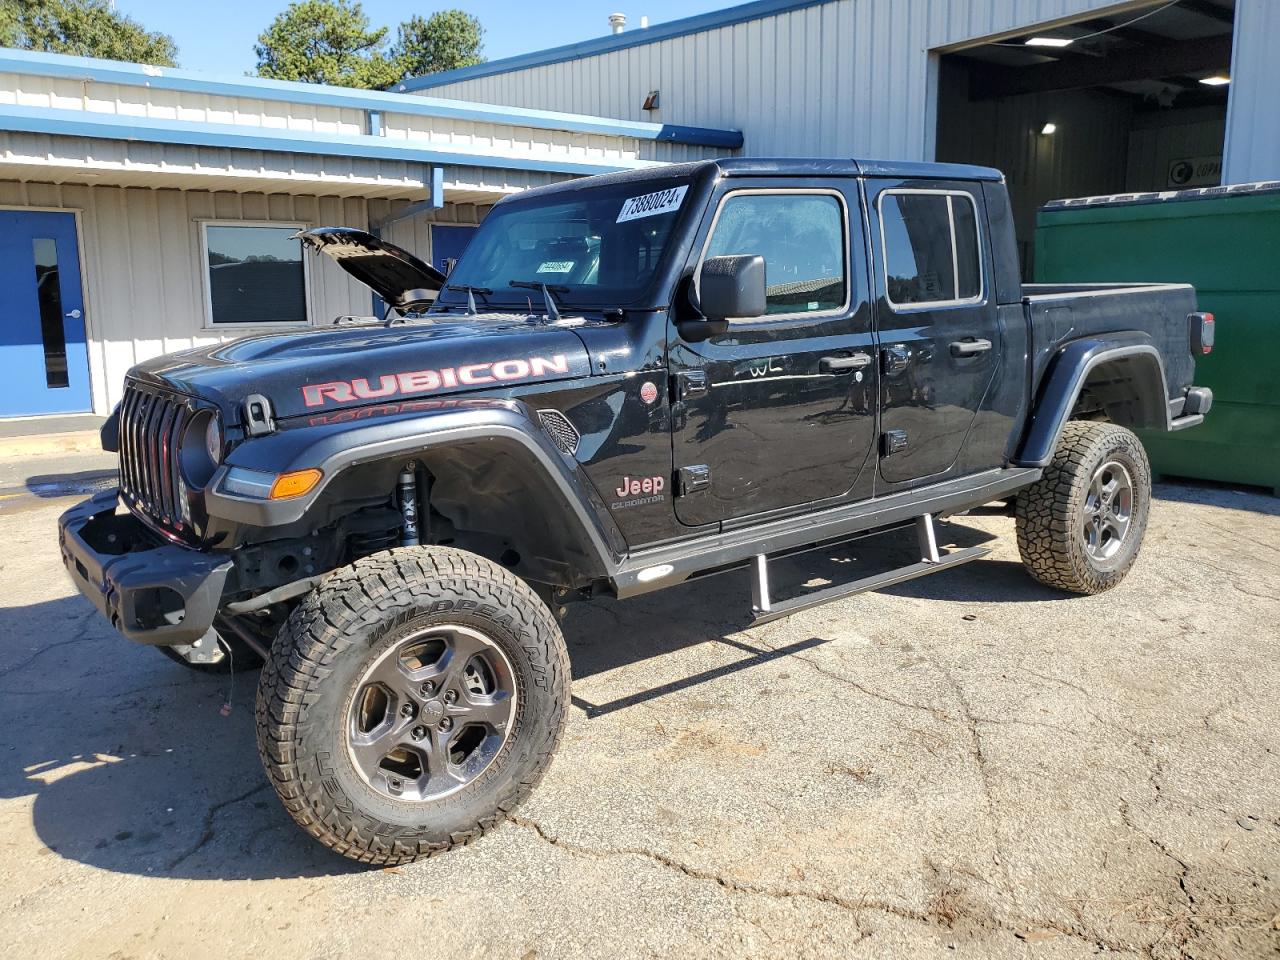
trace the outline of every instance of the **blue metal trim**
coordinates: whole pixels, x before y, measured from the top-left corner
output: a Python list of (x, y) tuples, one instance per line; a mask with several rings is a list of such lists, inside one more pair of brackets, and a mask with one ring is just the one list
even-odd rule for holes
[(51, 108), (22, 107), (0, 104), (0, 130), (143, 142), (150, 142), (279, 152), (293, 154), (313, 154), (399, 161), (586, 175), (655, 166), (658, 162), (638, 160), (607, 163), (511, 156), (492, 150), (478, 152), (445, 145), (414, 146), (412, 141), (400, 141), (379, 137), (310, 133), (223, 124), (209, 124)]
[[(349, 108), (575, 132), (630, 137), (645, 140), (667, 139), (681, 144), (718, 146), (726, 137), (741, 140), (740, 132), (690, 127), (665, 127), (660, 124), (459, 101), (393, 92), (369, 91), (258, 78), (220, 77), (114, 61), (10, 49), (0, 50), (0, 71), (196, 93)], [(678, 131), (677, 137), (661, 136), (667, 129)]]
[(662, 126), (656, 138), (657, 141), (733, 149), (740, 149), (744, 143), (742, 131), (730, 130), (718, 130), (666, 124)]
[(802, 8), (831, 2), (835, 0), (757, 0), (750, 3), (653, 26), (479, 64), (403, 80), (394, 87), (399, 91), (414, 91), (496, 74), (575, 60), (776, 15)]

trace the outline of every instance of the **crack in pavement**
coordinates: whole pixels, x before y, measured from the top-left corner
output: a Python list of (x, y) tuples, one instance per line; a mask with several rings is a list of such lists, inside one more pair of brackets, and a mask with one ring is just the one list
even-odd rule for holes
[(951, 688), (961, 710), (961, 717), (970, 734), (970, 753), (974, 760), (980, 782), (986, 812), (991, 824), (992, 843), (995, 851), (997, 866), (1005, 881), (1006, 892), (1016, 908), (1018, 900), (1007, 866), (1007, 860), (1003, 849), (997, 814), (997, 806), (992, 793), (992, 778), (983, 744), (978, 719), (973, 712), (963, 690), (948, 668), (932, 657), (924, 657), (942, 676)]
[[(803, 656), (798, 653), (792, 653), (788, 657), (802, 662), (820, 674), (854, 688), (865, 695), (884, 702), (904, 708), (926, 713), (941, 722), (948, 723), (954, 722), (954, 718), (941, 708), (906, 701), (867, 687), (856, 680), (822, 666), (811, 658)], [(768, 648), (776, 652), (780, 647)]]
[(638, 847), (614, 848), (596, 848), (563, 839), (549, 831), (538, 821), (508, 812), (506, 819), (548, 844), (575, 856), (593, 859), (624, 858), (642, 859), (697, 881), (713, 883), (730, 892), (779, 900), (800, 900), (834, 907), (852, 914), (862, 940), (872, 935), (862, 927), (861, 914), (866, 910), (934, 927), (953, 929), (956, 920), (965, 919), (986, 931), (1000, 931), (1023, 937), (1031, 930), (1042, 929), (1088, 944), (1094, 948), (1138, 956), (1143, 953), (1140, 949), (1087, 930), (1041, 919), (1017, 918), (1013, 921), (1000, 919), (989, 912), (981, 914), (962, 912), (950, 919), (929, 912), (866, 896), (848, 897), (822, 890), (772, 886), (734, 879), (712, 870), (689, 865), (663, 853)]
[(1180, 957), (1190, 958), (1186, 948), (1191, 939), (1195, 918), (1195, 898), (1187, 887), (1189, 871), (1188, 863), (1179, 857), (1161, 840), (1153, 834), (1137, 825), (1133, 819), (1128, 798), (1120, 797), (1120, 812), (1121, 820), (1129, 830), (1142, 838), (1163, 857), (1174, 863), (1178, 868), (1176, 880), (1181, 897), (1186, 901), (1186, 916), (1168, 924), (1161, 936), (1150, 948), (1151, 955), (1154, 956), (1154, 949), (1181, 923), (1185, 923), (1186, 928), (1175, 945)]
[[(37, 650), (26, 659), (14, 665), (0, 669), (0, 677), (8, 676), (25, 668), (45, 654), (53, 650), (69, 645), (91, 641), (94, 637), (76, 637), (71, 639), (59, 641), (48, 645)], [(80, 619), (81, 624), (97, 615), (96, 609)]]
[(198, 841), (186, 851), (178, 856), (167, 865), (167, 870), (171, 871), (195, 854), (209, 843), (215, 837), (214, 820), (219, 812), (228, 807), (241, 802), (268, 788), (269, 783), (261, 783), (251, 789), (237, 796), (212, 804), (208, 809), (205, 814), (202, 834)]

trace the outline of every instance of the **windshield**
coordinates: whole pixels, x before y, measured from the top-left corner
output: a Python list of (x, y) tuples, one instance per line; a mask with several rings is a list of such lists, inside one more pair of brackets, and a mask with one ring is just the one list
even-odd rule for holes
[(541, 295), (524, 285), (544, 282), (563, 307), (634, 305), (646, 297), (671, 244), (676, 222), (688, 201), (688, 179), (657, 179), (557, 193), (501, 204), (488, 215), (448, 280), (453, 289), (442, 292), (439, 303), (464, 303), (470, 287), (478, 304), (533, 304), (534, 310), (542, 310)]

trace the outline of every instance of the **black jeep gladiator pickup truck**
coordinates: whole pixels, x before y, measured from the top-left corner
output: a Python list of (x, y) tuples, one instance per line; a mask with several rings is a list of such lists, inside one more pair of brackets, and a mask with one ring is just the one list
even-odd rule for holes
[[(407, 861), (469, 841), (500, 821), (537, 784), (562, 736), (571, 674), (559, 622), (569, 601), (605, 594), (623, 598), (738, 568), (750, 574), (753, 622), (978, 559), (985, 547), (940, 551), (934, 521), (997, 499), (1012, 503), (1020, 553), (1032, 576), (1059, 590), (1093, 594), (1118, 584), (1136, 559), (1151, 505), (1149, 463), (1131, 427), (1178, 430), (1201, 422), (1213, 396), (1193, 383), (1194, 356), (1212, 348), (1213, 322), (1187, 285), (1022, 285), (1005, 182), (997, 170), (944, 164), (731, 159), (658, 167), (534, 189), (498, 202), (449, 276), (367, 233), (338, 227), (305, 231), (300, 238), (365, 282), (390, 305), (389, 321), (343, 322), (304, 333), (264, 334), (142, 363), (129, 373), (124, 398), (103, 429), (104, 447), (119, 452), (119, 484), (61, 517), (60, 548), (73, 581), (122, 634), (203, 671), (263, 661), (256, 713), (261, 759), (284, 805), (303, 828), (341, 855), (380, 865)], [(769, 558), (904, 527), (918, 533), (919, 562), (794, 598), (770, 594)]]

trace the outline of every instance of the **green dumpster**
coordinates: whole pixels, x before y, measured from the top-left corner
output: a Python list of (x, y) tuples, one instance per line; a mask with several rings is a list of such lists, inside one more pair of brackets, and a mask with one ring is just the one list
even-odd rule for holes
[(1153, 194), (1134, 194), (1051, 202), (1038, 212), (1035, 245), (1035, 277), (1038, 282), (1141, 281), (1189, 282), (1197, 288), (1200, 308), (1216, 316), (1216, 343), (1210, 356), (1197, 357), (1195, 383), (1213, 389), (1214, 405), (1202, 426), (1174, 434), (1144, 432), (1142, 437), (1156, 473), (1264, 486), (1280, 495), (1280, 180), (1263, 183)]

